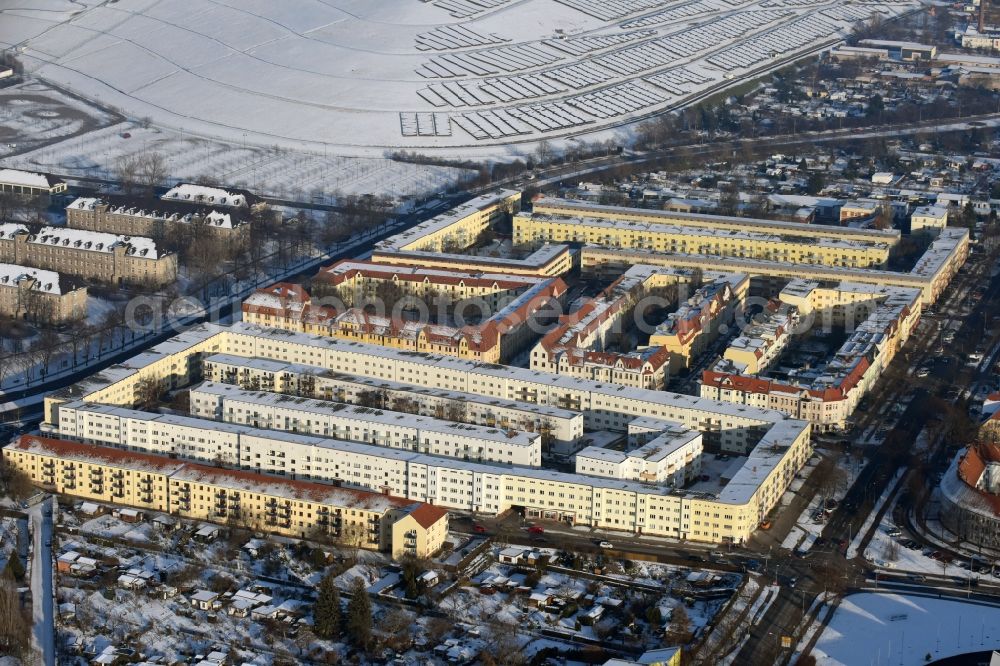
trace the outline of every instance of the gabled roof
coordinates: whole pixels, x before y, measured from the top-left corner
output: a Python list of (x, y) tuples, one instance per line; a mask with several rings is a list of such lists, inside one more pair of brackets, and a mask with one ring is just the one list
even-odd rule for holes
[(429, 529), (439, 521), (447, 516), (448, 511), (441, 507), (424, 503), (417, 503), (406, 508), (406, 513), (415, 519), (418, 524), (425, 529)]

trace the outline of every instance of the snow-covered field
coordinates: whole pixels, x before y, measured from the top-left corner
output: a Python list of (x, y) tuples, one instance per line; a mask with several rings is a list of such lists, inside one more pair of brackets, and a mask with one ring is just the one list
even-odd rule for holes
[(250, 0), (118, 1), (45, 0), (34, 4), (1, 0), (0, 47), (16, 47), (29, 72), (134, 116), (200, 136), (298, 148), (328, 144), (370, 155), (383, 149), (488, 146), (596, 132), (662, 109), (671, 108), (842, 37), (854, 23), (877, 14), (893, 16), (915, 5), (914, 0), (811, 2), (795, 0), (622, 0), (602, 4), (588, 0), (301, 0), (292, 4)]
[(952, 655), (1000, 648), (1000, 608), (939, 598), (893, 594), (862, 593), (849, 596), (841, 604), (818, 640), (812, 652), (820, 666), (876, 664), (896, 664), (913, 665), (926, 663), (928, 654), (935, 660)]
[[(74, 134), (85, 121), (75, 118), (56, 124), (56, 118), (48, 118), (52, 126), (42, 125), (52, 141), (46, 145), (4, 158), (5, 166), (65, 175), (114, 179), (114, 166), (121, 157), (150, 152), (162, 154), (172, 179), (178, 181), (204, 180), (252, 190), (265, 196), (330, 203), (340, 194), (384, 194), (398, 197), (439, 191), (472, 174), (466, 169), (404, 163), (381, 157), (344, 157), (320, 152), (256, 146), (242, 141), (230, 144), (153, 127), (144, 127), (144, 123), (126, 121)], [(16, 113), (21, 107), (6, 108), (0, 102), (0, 136), (8, 136), (15, 147), (30, 144), (42, 139), (30, 124), (32, 118)], [(53, 105), (53, 113), (66, 114), (66, 109)], [(13, 149), (0, 147), (1, 156)]]

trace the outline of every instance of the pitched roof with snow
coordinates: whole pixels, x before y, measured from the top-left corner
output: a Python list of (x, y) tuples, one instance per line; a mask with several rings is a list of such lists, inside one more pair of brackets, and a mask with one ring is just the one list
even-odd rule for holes
[(231, 189), (226, 189), (215, 187), (186, 183), (175, 186), (160, 197), (166, 201), (174, 200), (209, 205), (239, 208), (250, 206), (257, 202), (258, 198), (247, 190)]
[(162, 255), (154, 240), (147, 237), (120, 235), (60, 227), (47, 226), (42, 228), (38, 233), (30, 235), (27, 242), (42, 245), (58, 246), (88, 251), (110, 253), (119, 245), (126, 246), (126, 255), (149, 259), (159, 259)]
[[(26, 284), (26, 280), (35, 280), (30, 289), (36, 291), (60, 296), (63, 292), (60, 282), (60, 276), (57, 272), (12, 264), (0, 263), (0, 287), (13, 287)], [(67, 292), (77, 288), (66, 282)]]

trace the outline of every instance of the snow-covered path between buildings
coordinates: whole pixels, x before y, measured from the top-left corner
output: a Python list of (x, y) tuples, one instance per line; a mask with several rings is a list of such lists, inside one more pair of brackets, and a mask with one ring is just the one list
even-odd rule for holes
[(55, 637), (53, 595), (53, 579), (51, 549), (53, 528), (52, 519), (52, 511), (53, 499), (49, 497), (30, 508), (30, 517), (32, 525), (32, 550), (31, 579), (33, 628), (32, 637), (33, 648), (41, 655), (44, 666), (55, 666)]

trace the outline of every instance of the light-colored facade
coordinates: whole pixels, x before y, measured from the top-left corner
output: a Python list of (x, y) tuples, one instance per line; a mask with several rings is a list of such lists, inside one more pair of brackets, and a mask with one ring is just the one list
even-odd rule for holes
[(726, 274), (699, 288), (657, 327), (649, 337), (649, 346), (663, 346), (670, 354), (669, 373), (673, 374), (690, 367), (712, 342), (718, 339), (721, 330), (732, 323), (735, 315), (743, 310), (750, 283), (749, 277), (743, 274)]
[(324, 335), (419, 352), (438, 353), (490, 363), (506, 362), (519, 353), (534, 336), (534, 331), (542, 330), (537, 318), (557, 308), (567, 288), (560, 278), (538, 280), (504, 302), (494, 311), (486, 301), (468, 303), (484, 319), (479, 323), (459, 327), (432, 323), (431, 318), (447, 315), (446, 303), (440, 303), (442, 311), (421, 321), (405, 320), (397, 303), (372, 303), (379, 310), (390, 310), (387, 314), (370, 313), (359, 307), (346, 308), (336, 297), (315, 299), (300, 285), (281, 283), (259, 290), (242, 302), (243, 320), (249, 323), (320, 335)]
[(188, 227), (196, 234), (242, 243), (247, 239), (249, 228), (249, 216), (239, 209), (216, 210), (199, 206), (167, 204), (145, 201), (134, 201), (121, 197), (92, 198), (80, 197), (66, 207), (67, 226), (76, 229), (130, 236), (160, 237), (165, 233), (183, 225)]
[(882, 267), (887, 263), (891, 247), (890, 243), (826, 237), (821, 231), (811, 238), (795, 235), (785, 235), (704, 227), (671, 226), (658, 222), (632, 221), (591, 217), (557, 217), (536, 213), (518, 215), (514, 218), (514, 242), (518, 244), (555, 243), (578, 243), (610, 248), (638, 249), (664, 253), (710, 255), (854, 268)]
[(538, 467), (541, 463), (541, 435), (456, 422), (388, 410), (267, 392), (247, 391), (232, 385), (207, 382), (190, 389), (190, 411), (193, 416), (234, 424), (301, 433), (468, 460), (485, 461)]
[[(796, 418), (805, 419), (824, 430), (845, 428), (859, 401), (872, 387), (909, 337), (919, 320), (921, 311), (920, 291), (914, 289), (882, 288), (846, 283), (835, 286), (822, 286), (815, 282), (794, 281), (782, 293), (782, 299), (796, 302), (799, 315), (835, 320), (846, 317), (843, 324), (850, 327), (862, 319), (843, 345), (822, 366), (796, 369), (779, 379), (749, 373), (748, 368), (725, 358), (702, 375), (700, 396), (782, 411)], [(843, 298), (835, 292), (844, 292)]]
[(700, 254), (685, 255), (644, 250), (611, 249), (587, 246), (581, 250), (581, 270), (586, 274), (615, 275), (633, 265), (642, 264), (675, 268), (745, 273), (753, 277), (803, 278), (809, 280), (856, 282), (871, 285), (921, 289), (924, 305), (933, 304), (967, 259), (969, 251), (969, 233), (967, 229), (951, 227), (941, 231), (909, 273), (874, 269), (858, 269), (810, 264), (799, 264), (783, 261), (711, 256)]
[(799, 325), (799, 309), (794, 305), (782, 301), (772, 300), (737, 337), (732, 340), (723, 353), (722, 358), (716, 365), (717, 370), (731, 372), (735, 371), (749, 375), (757, 375), (769, 368), (789, 345)]
[(0, 315), (48, 324), (57, 324), (80, 320), (86, 317), (88, 292), (86, 287), (60, 275), (56, 272), (12, 264), (0, 263)]
[(935, 234), (947, 227), (949, 213), (947, 207), (943, 206), (926, 206), (915, 209), (911, 215), (910, 221), (911, 232), (927, 231)]
[(59, 438), (141, 452), (237, 466), (253, 472), (345, 485), (459, 510), (495, 515), (520, 507), (530, 516), (562, 520), (571, 523), (712, 542), (745, 540), (776, 502), (811, 453), (808, 431), (800, 421), (784, 420), (774, 424), (748, 454), (745, 464), (717, 495), (681, 492), (668, 485), (559, 472), (543, 469), (472, 462), (302, 434), (215, 423), (192, 417), (150, 414), (129, 409), (76, 402), (58, 406)]
[(328, 539), (350, 546), (390, 552), (395, 558), (407, 554), (429, 558), (444, 545), (449, 517), (444, 509), (381, 494), (201, 465), (160, 456), (43, 437), (24, 436), (3, 449), (3, 461), (26, 474), (33, 483), (51, 491), (100, 502), (174, 514), (183, 518), (227, 524), (291, 537)]
[[(599, 296), (586, 302), (573, 313), (561, 316), (558, 325), (547, 333), (531, 351), (530, 366), (533, 370), (614, 383), (637, 388), (662, 389), (670, 367), (670, 350), (652, 339), (646, 348), (628, 352), (606, 351), (616, 337), (627, 331), (637, 306), (643, 304), (646, 297), (657, 297), (667, 287), (684, 288), (694, 280), (694, 273), (640, 265), (631, 267)], [(717, 281), (729, 296), (734, 296), (730, 288), (734, 284), (745, 292), (746, 283), (739, 277), (713, 275), (709, 279)]]
[(444, 252), (466, 249), (474, 243), (482, 232), (501, 219), (503, 215), (517, 213), (520, 209), (521, 193), (513, 190), (501, 190), (497, 192), (481, 195), (377, 244), (376, 248), (382, 252), (394, 249), (403, 251)]
[(39, 267), (59, 273), (112, 284), (135, 284), (155, 286), (164, 286), (177, 281), (177, 255), (162, 251), (152, 239), (143, 237), (130, 237), (58, 227), (44, 227), (34, 235), (23, 225), (8, 223), (0, 225), (0, 261), (9, 263)]
[(132, 359), (127, 366), (112, 366), (96, 376), (46, 397), (46, 430), (74, 440), (86, 436), (108, 438), (107, 428), (86, 426), (79, 431), (80, 418), (69, 416), (72, 411), (96, 414), (136, 404), (140, 382), (154, 379), (167, 389), (197, 380), (201, 358), (219, 353), (314, 365), (336, 372), (552, 406), (580, 412), (590, 428), (627, 430), (629, 422), (646, 415), (700, 431), (704, 440), (747, 456), (745, 463), (718, 493), (686, 493), (653, 485), (524, 467), (492, 465), (292, 433), (266, 431), (191, 418), (163, 415), (128, 417), (148, 425), (116, 440), (131, 448), (156, 445), (177, 448), (177, 431), (186, 433), (186, 445), (212, 461), (218, 456), (287, 475), (340, 482), (458, 509), (495, 514), (514, 507), (525, 507), (526, 514), (601, 527), (662, 535), (707, 542), (744, 542), (776, 504), (811, 452), (809, 424), (777, 413), (687, 396), (630, 388), (509, 367), (487, 365), (441, 356), (415, 354), (343, 341), (235, 323), (231, 328), (206, 325), (190, 330)]
[(701, 433), (661, 422), (664, 430), (644, 444), (626, 451), (590, 446), (579, 451), (575, 457), (575, 468), (577, 473), (658, 484), (665, 484), (679, 488), (698, 478), (700, 471), (700, 459), (703, 448)]
[(315, 366), (294, 365), (266, 360), (218, 354), (204, 358), (203, 373), (205, 380), (235, 385), (248, 390), (267, 391), (387, 409), (508, 430), (513, 429), (541, 435), (543, 448), (551, 442), (569, 444), (580, 439), (584, 433), (582, 413), (560, 408), (487, 397), (475, 394), (402, 384), (382, 379), (374, 379), (330, 372)]
[(532, 213), (556, 217), (589, 218), (602, 220), (705, 229), (714, 231), (747, 232), (801, 239), (800, 242), (807, 243), (816, 238), (837, 241), (849, 241), (893, 246), (899, 242), (900, 232), (893, 230), (860, 229), (756, 218), (698, 214), (650, 209), (601, 205), (555, 198), (539, 197), (532, 204)]
[(521, 259), (516, 258), (481, 256), (459, 253), (476, 243), (481, 234), (506, 215), (517, 213), (520, 209), (521, 193), (510, 190), (500, 191), (479, 196), (444, 213), (376, 244), (371, 262), (389, 266), (416, 266), (435, 270), (495, 273), (518, 276), (557, 277), (573, 269), (573, 257), (566, 246), (546, 246)]
[(59, 178), (43, 173), (25, 171), (14, 169), (0, 169), (0, 193), (5, 193), (29, 196), (42, 196), (66, 192), (67, 184)]

